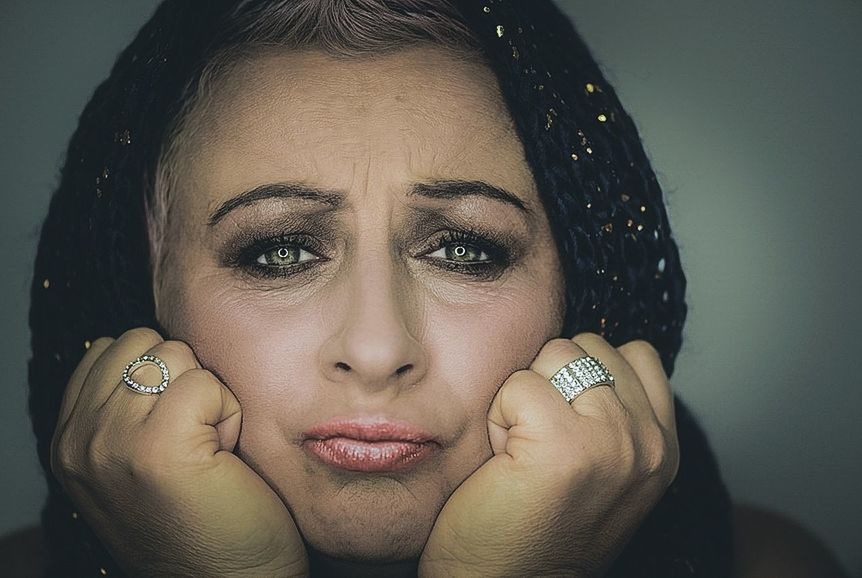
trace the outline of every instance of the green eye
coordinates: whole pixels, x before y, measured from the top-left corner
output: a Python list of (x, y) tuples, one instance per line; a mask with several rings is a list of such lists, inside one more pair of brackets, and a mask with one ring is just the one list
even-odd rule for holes
[(477, 247), (467, 244), (459, 243), (457, 244), (448, 244), (433, 252), (427, 255), (431, 257), (437, 257), (452, 261), (473, 263), (487, 261), (491, 260), (488, 253)]
[(433, 250), (422, 257), (429, 263), (442, 269), (463, 275), (473, 276), (478, 280), (491, 281), (499, 277), (511, 263), (511, 252), (499, 243), (492, 241), (485, 235), (481, 235), (471, 229), (466, 231), (460, 230), (447, 230), (433, 243)]
[[(260, 254), (256, 260), (256, 262), (266, 266), (275, 267), (288, 266), (307, 261), (316, 259), (316, 256), (301, 247), (295, 246), (277, 246)], [(313, 257), (311, 259), (299, 259), (302, 254)]]
[[(263, 278), (291, 278), (307, 271), (312, 272), (319, 265), (330, 260), (324, 245), (312, 236), (305, 234), (283, 235), (254, 239), (237, 250), (236, 254), (228, 259), (228, 263), (252, 275)], [(492, 241), (487, 235), (481, 235), (472, 230), (446, 230), (425, 249), (431, 251), (418, 256), (437, 268), (461, 275), (471, 276), (482, 281), (492, 281), (501, 275), (510, 265), (512, 257), (509, 249), (498, 241)]]

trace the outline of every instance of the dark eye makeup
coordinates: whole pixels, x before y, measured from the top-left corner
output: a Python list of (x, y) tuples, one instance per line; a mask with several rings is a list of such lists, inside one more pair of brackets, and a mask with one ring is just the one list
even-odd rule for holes
[[(271, 234), (253, 232), (240, 234), (224, 264), (236, 268), (252, 276), (267, 279), (290, 278), (312, 269), (330, 260), (323, 244), (314, 234), (308, 232)], [(507, 246), (509, 241), (495, 238), (494, 234), (479, 232), (473, 227), (466, 229), (447, 229), (437, 232), (414, 256), (437, 268), (481, 281), (492, 281), (498, 278), (512, 262), (513, 250)], [(445, 257), (431, 257), (427, 254), (443, 249)], [(312, 258), (300, 259), (303, 253), (311, 254)]]

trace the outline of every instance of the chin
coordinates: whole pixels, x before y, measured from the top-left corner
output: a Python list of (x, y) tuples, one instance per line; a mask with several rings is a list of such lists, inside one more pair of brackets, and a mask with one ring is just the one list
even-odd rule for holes
[(402, 481), (391, 477), (358, 476), (356, 480), (350, 481), (331, 493), (327, 492), (314, 497), (310, 508), (294, 512), (297, 524), (308, 546), (329, 557), (379, 564), (419, 559), (445, 498), (415, 486), (410, 487)]

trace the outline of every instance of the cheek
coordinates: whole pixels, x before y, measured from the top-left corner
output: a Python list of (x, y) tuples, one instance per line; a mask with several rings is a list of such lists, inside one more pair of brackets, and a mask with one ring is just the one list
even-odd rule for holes
[[(179, 297), (170, 312), (170, 336), (189, 343), (203, 366), (213, 371), (236, 395), (244, 411), (240, 444), (242, 453), (256, 468), (284, 481), (303, 474), (300, 465), (286, 467), (286, 452), (301, 457), (300, 438), (309, 425), (352, 410), (347, 406), (339, 384), (328, 382), (321, 373), (320, 352), (329, 339), (340, 333), (349, 314), (347, 295), (321, 292), (299, 304), (289, 302), (277, 293), (240, 289), (214, 274), (187, 280), (173, 293)], [(547, 287), (518, 282), (471, 303), (455, 305), (424, 296), (413, 310), (422, 327), (407, 321), (428, 359), (427, 371), (409, 401), (393, 399), (393, 408), (423, 417), (450, 441), (448, 457), (438, 475), (458, 483), (492, 453), (487, 438), (486, 414), (492, 399), (506, 378), (518, 369), (527, 368), (543, 344), (557, 334), (559, 319), (556, 299), (536, 299), (537, 295), (549, 294)]]
[[(266, 307), (274, 300), (237, 296), (229, 291), (209, 290), (203, 284), (191, 293), (195, 299), (183, 299), (178, 308), (182, 311), (171, 328), (172, 337), (184, 340), (192, 346), (202, 365), (218, 374), (237, 396), (247, 414), (259, 406), (275, 408), (282, 412), (302, 414), (310, 406), (325, 407), (329, 393), (321, 385), (317, 363), (320, 347), (328, 337), (326, 331), (342, 325), (326, 311), (341, 310), (323, 303), (298, 307)], [(423, 344), (431, 363), (425, 379), (447, 385), (453, 404), (466, 409), (489, 404), (493, 395), (508, 375), (519, 369), (528, 367), (543, 343), (552, 337), (555, 327), (546, 306), (525, 294), (482, 304), (457, 307), (435, 307), (430, 303), (424, 317)], [(426, 383), (422, 387), (433, 388), (435, 383)]]
[(254, 293), (230, 289), (217, 289), (222, 283), (199, 283), (181, 293), (195, 297), (182, 299), (178, 307), (181, 312), (171, 328), (172, 336), (185, 341), (194, 349), (202, 365), (219, 376), (237, 397), (243, 407), (244, 423), (256, 423), (255, 415), (264, 408), (280, 413), (286, 422), (295, 414), (301, 415), (303, 408), (321, 400), (314, 400), (316, 381), (314, 377), (316, 369), (314, 352), (321, 340), (321, 325), (308, 322), (315, 317), (305, 308), (268, 307), (276, 302), (272, 297), (262, 298)]
[(498, 298), (477, 310), (475, 306), (469, 308), (441, 309), (429, 315), (428, 344), (434, 351), (434, 373), (442, 381), (451, 385), (452, 391), (461, 407), (470, 408), (470, 413), (476, 415), (481, 411), (483, 416), (497, 391), (507, 377), (519, 369), (528, 368), (543, 344), (554, 336), (557, 326), (555, 318), (544, 304), (525, 294), (513, 294), (504, 299)]

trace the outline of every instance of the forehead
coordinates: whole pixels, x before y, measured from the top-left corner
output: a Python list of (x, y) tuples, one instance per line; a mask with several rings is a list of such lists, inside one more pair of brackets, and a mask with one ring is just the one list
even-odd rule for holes
[(273, 51), (244, 58), (215, 80), (190, 119), (180, 152), (182, 170), (179, 178), (198, 189), (194, 197), (210, 208), (240, 191), (271, 182), (298, 181), (368, 195), (371, 182), (378, 193), (381, 187), (399, 190), (405, 182), (442, 178), (483, 180), (513, 191), (531, 205), (537, 202), (535, 186), (509, 113), (502, 102), (494, 74), (483, 64), (463, 61), (444, 51), (431, 47), (414, 47), (393, 53), (360, 59), (340, 60), (318, 51)]

